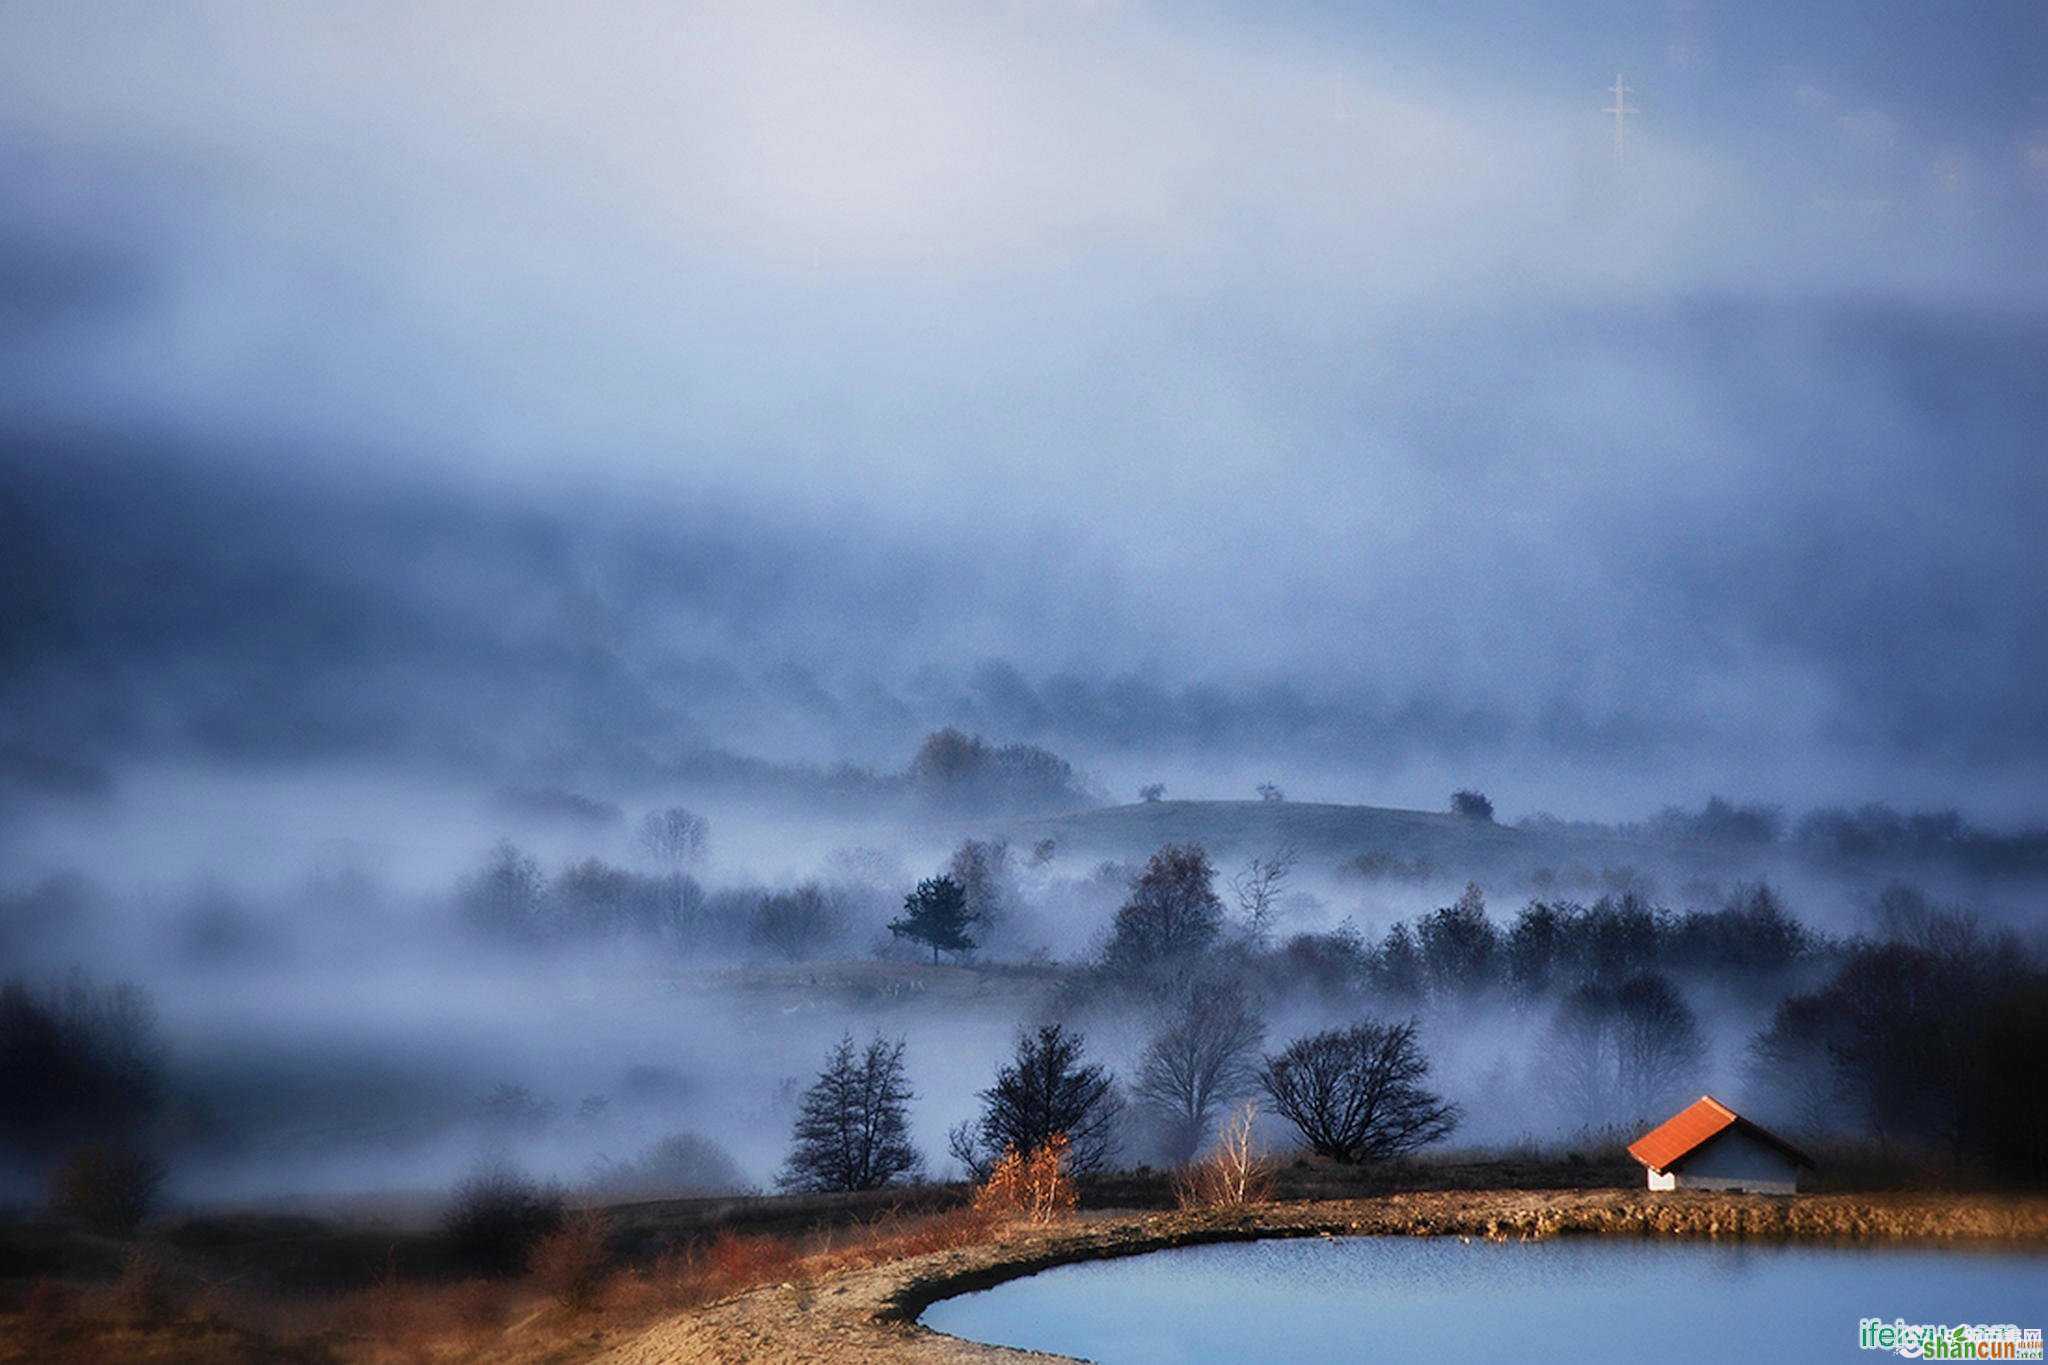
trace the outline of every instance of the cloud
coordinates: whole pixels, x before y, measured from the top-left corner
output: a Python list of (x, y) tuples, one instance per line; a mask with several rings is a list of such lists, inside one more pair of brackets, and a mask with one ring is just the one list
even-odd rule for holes
[[(14, 544), (5, 679), (20, 730), (113, 760), (177, 745), (250, 763), (358, 756), (491, 767), (569, 760), (630, 770), (684, 751), (883, 762), (929, 724), (956, 721), (1109, 755), (1300, 753), (1370, 768), (1509, 750), (1617, 769), (1799, 752), (1805, 774), (1902, 772), (1944, 790), (1981, 762), (2037, 772), (2048, 748), (2024, 691), (2042, 591), (2027, 537), (2045, 499), (2026, 436), (2048, 413), (2030, 358), (2044, 347), (2024, 129), (1937, 118), (1942, 93), (1887, 85), (1866, 61), (1787, 77), (1781, 56), (1713, 39), (1714, 62), (1642, 80), (1629, 160), (1616, 166), (1573, 14), (1538, 23), (1519, 62), (1490, 62), (1455, 15), (1339, 32), (1316, 14), (1179, 16), (1142, 6), (752, 6), (508, 7), (485, 25), (458, 7), (353, 6), (346, 15), (19, 6), (0, 51), (0, 142), (29, 192), (0, 210), (0, 356), (22, 380), (0, 397)], [(1969, 169), (1961, 204), (1926, 167), (1951, 154)], [(1751, 758), (1755, 785), (1796, 781)]]

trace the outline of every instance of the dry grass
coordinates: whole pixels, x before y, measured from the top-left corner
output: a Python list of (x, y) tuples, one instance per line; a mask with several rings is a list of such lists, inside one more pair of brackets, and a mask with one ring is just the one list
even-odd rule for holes
[[(321, 1290), (249, 1273), (252, 1251), (155, 1239), (153, 1252), (65, 1274), (0, 1283), (0, 1362), (153, 1359), (205, 1362), (288, 1360), (354, 1365), (583, 1360), (661, 1321), (746, 1321), (750, 1303), (788, 1300), (793, 1317), (846, 1306), (843, 1287), (873, 1279), (945, 1277), (990, 1267), (1129, 1251), (1131, 1234), (1105, 1218), (1070, 1220), (1072, 1180), (1021, 1164), (996, 1193), (920, 1188), (852, 1196), (637, 1205), (571, 1225), (539, 1244), (523, 1279), (456, 1279), (413, 1243), (398, 1242), (347, 1281), (358, 1288)], [(1647, 1197), (1636, 1183), (1616, 1189), (1605, 1154), (1564, 1162), (1533, 1153), (1463, 1154), (1431, 1164), (1358, 1170), (1318, 1162), (1263, 1164), (1247, 1142), (1224, 1143), (1181, 1179), (1184, 1212), (1145, 1216), (1139, 1238), (1165, 1245), (1220, 1237), (1325, 1231), (1447, 1233), (1516, 1240), (1574, 1233), (1828, 1239), (2048, 1238), (2048, 1213), (2041, 1200), (1935, 1194), (1821, 1195), (1792, 1199)], [(1085, 1185), (1087, 1201), (1096, 1207), (1135, 1194), (1162, 1208), (1174, 1195), (1167, 1175), (1129, 1173)], [(1338, 1201), (1299, 1202), (1304, 1191), (1344, 1190)], [(1505, 1175), (1538, 1176), (1518, 1191), (1502, 1191)], [(1491, 1176), (1493, 1189), (1459, 1190)], [(1578, 1190), (1553, 1188), (1576, 1175)]]

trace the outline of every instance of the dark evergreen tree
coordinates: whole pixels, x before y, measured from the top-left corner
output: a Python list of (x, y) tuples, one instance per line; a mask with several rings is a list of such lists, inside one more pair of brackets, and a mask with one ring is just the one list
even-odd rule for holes
[(1000, 1069), (994, 1086), (980, 1093), (984, 1112), (977, 1123), (960, 1125), (951, 1136), (952, 1153), (977, 1177), (1008, 1148), (1028, 1157), (1055, 1134), (1064, 1134), (1070, 1142), (1065, 1168), (1078, 1175), (1098, 1168), (1114, 1153), (1117, 1121), (1123, 1105), (1112, 1077), (1102, 1066), (1082, 1064), (1084, 1038), (1055, 1023), (1020, 1034), (1012, 1063)]
[(875, 1038), (858, 1057), (850, 1033), (836, 1047), (826, 1068), (804, 1096), (794, 1130), (793, 1146), (777, 1184), (786, 1191), (835, 1192), (875, 1189), (917, 1171), (923, 1162), (907, 1137), (907, 1103), (914, 1097), (903, 1071), (904, 1043)]
[(976, 941), (967, 935), (966, 928), (976, 919), (970, 909), (964, 888), (948, 875), (922, 881), (904, 901), (905, 917), (891, 922), (888, 927), (892, 935), (909, 938), (931, 946), (934, 964), (940, 951), (960, 952), (976, 948)]

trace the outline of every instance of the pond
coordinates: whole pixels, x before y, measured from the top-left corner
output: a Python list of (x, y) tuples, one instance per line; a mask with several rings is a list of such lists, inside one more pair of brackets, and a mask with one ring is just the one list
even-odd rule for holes
[(1583, 1361), (1888, 1358), (1858, 1349), (1859, 1321), (2048, 1325), (2048, 1253), (1570, 1238), (1504, 1245), (1449, 1237), (1356, 1237), (1269, 1240), (1196, 1247), (1065, 1266), (935, 1303), (921, 1316), (924, 1325), (962, 1338), (1107, 1362), (1410, 1359), (1567, 1359)]

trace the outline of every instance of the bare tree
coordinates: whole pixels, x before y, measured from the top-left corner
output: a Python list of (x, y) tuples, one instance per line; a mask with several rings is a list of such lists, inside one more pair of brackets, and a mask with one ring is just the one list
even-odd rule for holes
[(1283, 789), (1271, 782), (1258, 784), (1256, 791), (1261, 801), (1268, 802), (1282, 802), (1286, 799)]
[(1610, 992), (1604, 987), (1589, 984), (1576, 989), (1560, 1003), (1546, 1034), (1539, 1067), (1545, 1086), (1560, 1112), (1580, 1129), (1595, 1129), (1612, 1122), (1615, 1113), (1613, 1037), (1610, 1027)]
[(967, 917), (978, 926), (982, 941), (986, 943), (1000, 928), (1013, 895), (1014, 878), (1011, 870), (1009, 845), (1003, 841), (985, 841), (969, 839), (959, 844), (949, 860), (947, 875), (962, 890)]
[(919, 1169), (922, 1159), (908, 1140), (907, 1105), (914, 1096), (906, 1080), (903, 1059), (904, 1043), (875, 1038), (857, 1058), (850, 1033), (835, 1048), (826, 1068), (804, 1096), (794, 1130), (793, 1146), (778, 1182), (782, 1189), (812, 1192), (835, 1192), (876, 1189)]
[(529, 939), (543, 932), (545, 912), (545, 884), (537, 861), (509, 841), (501, 840), (489, 853), (486, 868), (463, 881), (459, 894), (460, 911), (465, 922), (479, 933), (505, 939)]
[(1705, 1051), (1694, 1014), (1666, 979), (1656, 975), (1640, 974), (1613, 988), (1595, 983), (1579, 987), (1561, 1003), (1546, 1037), (1542, 1070), (1548, 1086), (1563, 1112), (1585, 1129), (1649, 1119), (1688, 1089)]
[(704, 817), (680, 806), (648, 813), (642, 820), (638, 834), (643, 849), (655, 860), (678, 871), (702, 863), (708, 848), (708, 823)]
[(1171, 1159), (1181, 1163), (1192, 1157), (1209, 1131), (1215, 1113), (1225, 1105), (1257, 1090), (1257, 1051), (1264, 1038), (1264, 1025), (1249, 1007), (1241, 988), (1228, 982), (1200, 982), (1186, 989), (1144, 1051), (1132, 1089), (1134, 1100), (1163, 1119)]
[(1240, 913), (1247, 936), (1255, 945), (1263, 945), (1268, 939), (1278, 915), (1280, 897), (1298, 860), (1298, 850), (1290, 844), (1267, 856), (1253, 858), (1246, 867), (1232, 877), (1230, 887)]
[(1618, 1094), (1624, 1106), (1622, 1119), (1636, 1121), (1651, 1119), (1682, 1094), (1696, 1092), (1692, 1083), (1706, 1052), (1694, 1014), (1665, 977), (1646, 974), (1624, 982), (1615, 992), (1615, 1028)]
[(1184, 1167), (1174, 1178), (1175, 1201), (1183, 1208), (1236, 1207), (1263, 1201), (1270, 1196), (1271, 1164), (1260, 1151), (1254, 1135), (1259, 1108), (1255, 1102), (1246, 1101), (1234, 1109), (1220, 1132), (1217, 1143), (1200, 1161)]
[(840, 930), (839, 917), (835, 908), (818, 885), (807, 883), (792, 890), (772, 893), (762, 898), (755, 907), (748, 926), (748, 935), (753, 942), (771, 950), (791, 962), (801, 961), (829, 943)]
[(1314, 1152), (1340, 1162), (1363, 1163), (1396, 1156), (1440, 1140), (1454, 1131), (1461, 1116), (1458, 1108), (1421, 1086), (1431, 1066), (1417, 1043), (1418, 1024), (1414, 1021), (1391, 1025), (1369, 1021), (1344, 1030), (1331, 1030), (1298, 1039), (1280, 1054), (1267, 1058), (1259, 1080), (1279, 1114), (1295, 1125)]
[(1818, 993), (1789, 996), (1776, 1006), (1770, 1023), (1749, 1045), (1744, 1075), (1752, 1092), (1762, 1097), (1772, 1115), (1774, 1126), (1810, 1138), (1818, 1138), (1839, 1124), (1845, 1109), (1843, 1088), (1835, 1070), (1831, 1034), (1839, 1030), (1843, 1017), (1831, 1001)]

